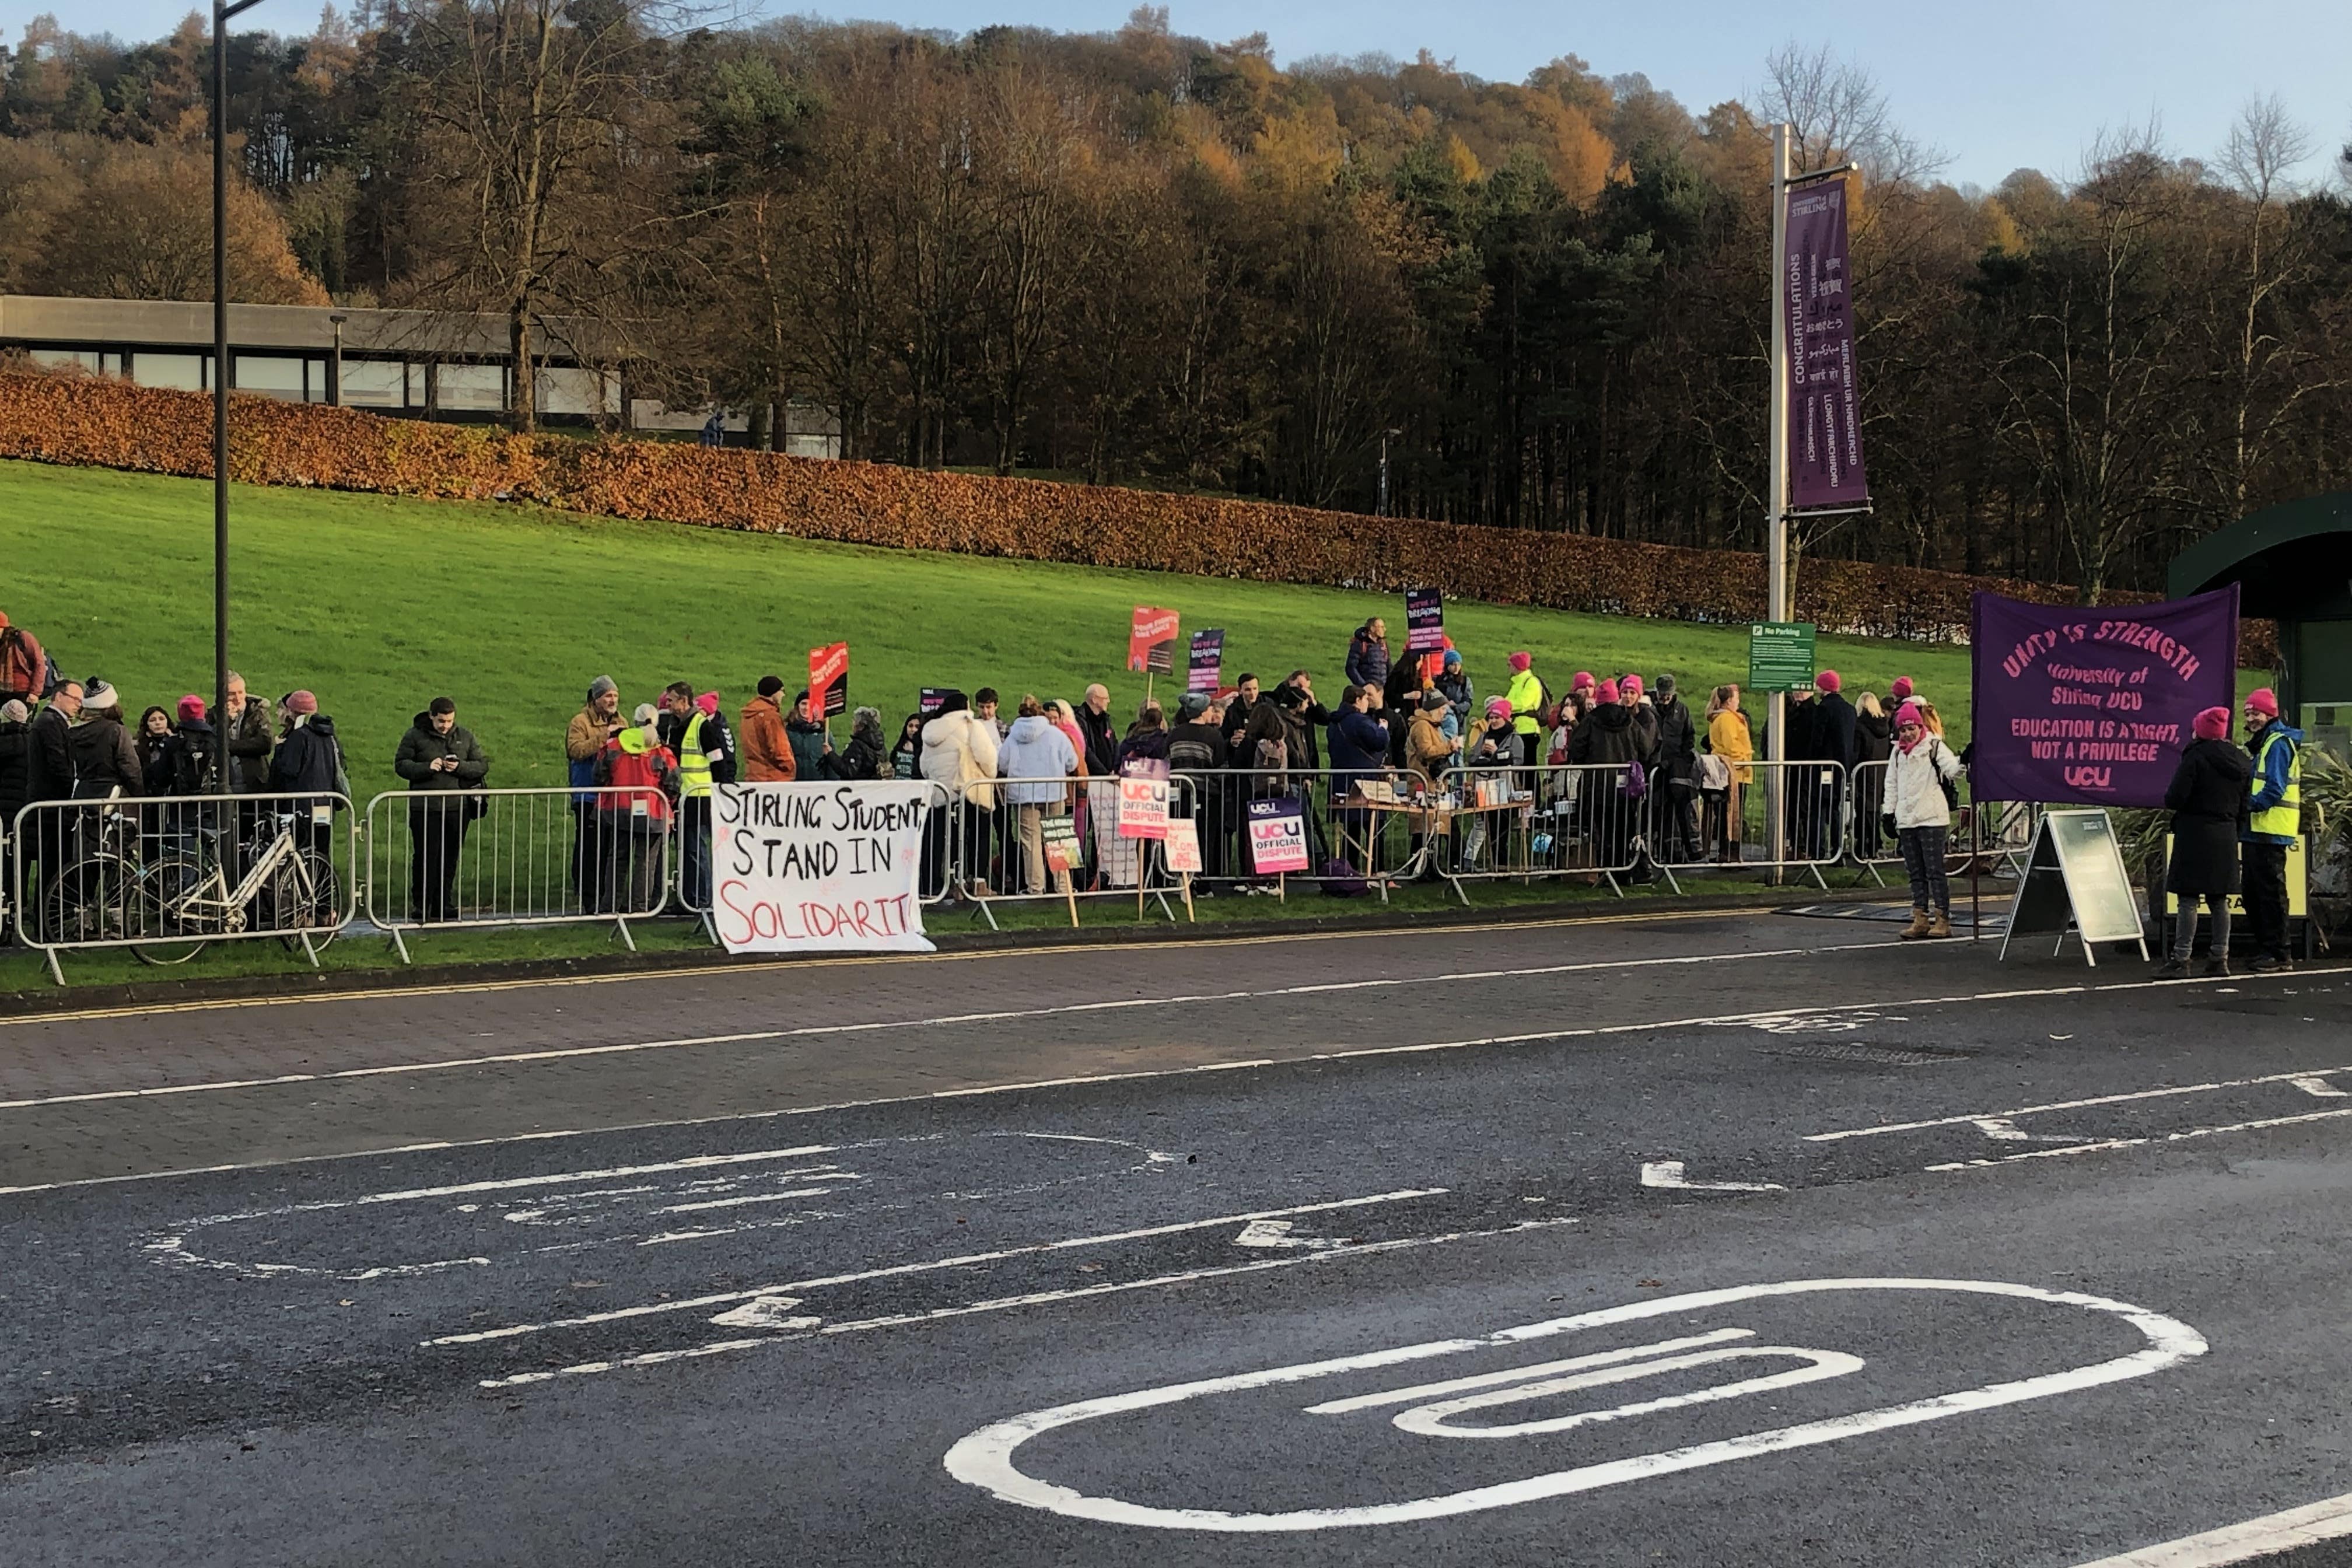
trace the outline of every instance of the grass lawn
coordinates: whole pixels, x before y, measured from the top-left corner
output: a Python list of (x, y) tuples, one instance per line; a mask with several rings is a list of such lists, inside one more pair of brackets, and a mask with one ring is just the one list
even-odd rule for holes
[[(1076, 700), (1089, 680), (1109, 684), (1117, 713), (1132, 714), (1145, 681), (1123, 671), (1129, 615), (1138, 603), (1179, 609), (1184, 629), (1224, 627), (1227, 678), (1309, 668), (1325, 700), (1336, 702), (1349, 632), (1370, 614), (1384, 614), (1402, 646), (1402, 600), (1363, 593), (835, 545), (490, 503), (461, 503), (238, 486), (233, 495), (232, 661), (259, 695), (311, 688), (341, 732), (356, 794), (396, 787), (390, 763), (400, 735), (430, 697), (450, 694), (492, 759), (491, 785), (562, 784), (562, 732), (595, 674), (613, 674), (631, 708), (676, 678), (721, 692), (730, 717), (767, 671), (801, 686), (809, 648), (845, 638), (852, 646), (852, 701), (878, 705), (892, 735), (923, 685), (995, 686), (1011, 704), (1024, 690)], [(192, 690), (211, 698), (211, 489), (208, 482), (0, 461), (0, 514), (8, 518), (8, 569), (0, 608), (41, 637), (71, 677), (104, 676), (122, 691), (127, 715)], [(1697, 710), (1712, 684), (1746, 678), (1746, 629), (1455, 603), (1446, 619), (1483, 696), (1501, 692), (1508, 652), (1526, 647), (1556, 691), (1574, 670), (1675, 672)], [(1908, 673), (1936, 700), (1958, 738), (1967, 734), (1967, 650), (1827, 637), (1823, 656), (1856, 694)]]

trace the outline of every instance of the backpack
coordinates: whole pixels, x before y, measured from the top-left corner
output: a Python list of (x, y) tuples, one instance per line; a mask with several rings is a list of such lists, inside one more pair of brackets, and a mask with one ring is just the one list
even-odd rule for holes
[(1369, 885), (1347, 858), (1334, 856), (1324, 863), (1320, 882), (1322, 891), (1328, 896), (1349, 897), (1364, 896), (1370, 892)]
[(1256, 742), (1254, 766), (1256, 771), (1280, 773), (1286, 769), (1287, 746), (1285, 740), (1262, 739)]
[(45, 700), (51, 697), (65, 681), (58, 665), (32, 635), (14, 625), (0, 629), (0, 694), (22, 694)]
[(1551, 694), (1546, 682), (1538, 676), (1539, 699), (1538, 721), (1543, 731), (1548, 732), (1559, 727), (1560, 716), (1560, 704)]

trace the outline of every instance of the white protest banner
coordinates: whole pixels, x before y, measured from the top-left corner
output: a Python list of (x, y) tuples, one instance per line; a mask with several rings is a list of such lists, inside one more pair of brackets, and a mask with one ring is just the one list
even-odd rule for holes
[(1164, 844), (1165, 868), (1173, 874), (1202, 874), (1202, 865), (1196, 825), (1191, 819), (1177, 819), (1167, 822)]
[(1163, 760), (1139, 759), (1129, 762), (1118, 779), (1118, 814), (1117, 834), (1119, 838), (1164, 839), (1169, 829), (1169, 763)]
[(721, 944), (729, 952), (809, 952), (851, 951), (933, 951), (922, 927), (919, 885), (925, 824), (938, 799), (938, 786), (919, 782), (719, 784), (711, 790), (714, 868), (713, 920)]

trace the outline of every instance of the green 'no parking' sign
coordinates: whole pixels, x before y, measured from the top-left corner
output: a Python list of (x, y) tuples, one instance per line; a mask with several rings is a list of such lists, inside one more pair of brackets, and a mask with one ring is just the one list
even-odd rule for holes
[(1811, 689), (1816, 664), (1816, 626), (1812, 623), (1751, 623), (1748, 690), (1758, 692), (1801, 692)]

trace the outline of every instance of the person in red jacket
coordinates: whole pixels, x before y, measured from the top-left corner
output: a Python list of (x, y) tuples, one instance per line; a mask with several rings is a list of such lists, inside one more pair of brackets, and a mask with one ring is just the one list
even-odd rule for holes
[(681, 781), (674, 754), (656, 739), (655, 720), (648, 706), (637, 722), (609, 740), (596, 759), (594, 783), (612, 791), (596, 796), (604, 867), (594, 911), (650, 916), (659, 905), (663, 890), (668, 825)]

